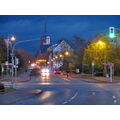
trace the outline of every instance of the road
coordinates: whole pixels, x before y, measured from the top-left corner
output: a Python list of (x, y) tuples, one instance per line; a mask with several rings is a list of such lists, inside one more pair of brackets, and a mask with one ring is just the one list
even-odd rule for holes
[(21, 82), (17, 83), (17, 87), (18, 91), (20, 89), (26, 90), (30, 89), (31, 90), (35, 90), (42, 89), (43, 91), (44, 92), (40, 94), (35, 96), (28, 99), (20, 100), (22, 101), (18, 101), (14, 104), (19, 105), (116, 105), (120, 104), (120, 94), (119, 96), (120, 90), (120, 84), (110, 83), (104, 83), (93, 80), (84, 80), (80, 78), (70, 78), (72, 77), (66, 78), (65, 76), (55, 75), (51, 75), (51, 76), (46, 78), (44, 77), (36, 76), (38, 77), (32, 77), (31, 81), (27, 82)]

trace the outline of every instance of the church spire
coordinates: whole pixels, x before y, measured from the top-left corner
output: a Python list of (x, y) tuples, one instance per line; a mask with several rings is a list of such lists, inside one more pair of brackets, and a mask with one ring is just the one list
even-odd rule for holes
[(47, 19), (45, 15), (45, 19), (44, 28), (45, 32), (44, 30), (45, 33), (43, 34), (47, 35)]

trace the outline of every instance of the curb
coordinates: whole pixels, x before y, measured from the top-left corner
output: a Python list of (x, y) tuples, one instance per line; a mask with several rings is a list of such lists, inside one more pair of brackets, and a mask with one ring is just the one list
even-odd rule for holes
[[(13, 105), (17, 103), (18, 102), (23, 101), (21, 100), (32, 99), (30, 98), (37, 96), (35, 95), (39, 95), (43, 93), (43, 90), (39, 89), (34, 89), (36, 90), (19, 90), (14, 92), (14, 94), (9, 94), (0, 95), (0, 102), (1, 100), (0, 105)], [(5, 98), (9, 97), (9, 100)], [(7, 96), (5, 97), (4, 98), (5, 95)], [(22, 92), (24, 93), (21, 93)], [(3, 98), (2, 97), (3, 95)]]

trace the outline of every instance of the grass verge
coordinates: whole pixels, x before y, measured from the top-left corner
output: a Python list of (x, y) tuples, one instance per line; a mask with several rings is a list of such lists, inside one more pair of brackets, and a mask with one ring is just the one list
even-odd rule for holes
[(4, 94), (15, 91), (17, 89), (11, 88), (5, 88), (4, 90), (0, 90), (0, 94)]
[(114, 76), (113, 79), (116, 80), (120, 80), (120, 76)]

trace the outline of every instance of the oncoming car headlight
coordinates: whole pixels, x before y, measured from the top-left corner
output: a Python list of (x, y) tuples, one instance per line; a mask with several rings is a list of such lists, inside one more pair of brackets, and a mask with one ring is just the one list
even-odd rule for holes
[(42, 73), (46, 71), (45, 69), (42, 69)]
[(41, 71), (41, 75), (44, 76), (49, 76), (50, 74), (50, 70), (48, 69), (42, 69)]
[(47, 68), (45, 72), (49, 73), (49, 68), (48, 70)]

